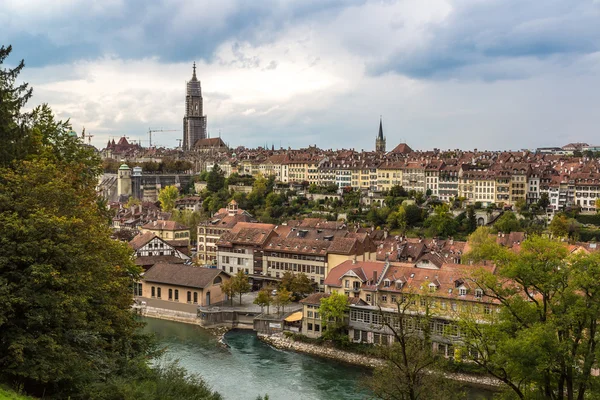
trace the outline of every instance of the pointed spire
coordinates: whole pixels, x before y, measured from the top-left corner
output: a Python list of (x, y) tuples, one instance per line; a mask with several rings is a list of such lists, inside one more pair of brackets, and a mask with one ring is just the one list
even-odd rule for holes
[(194, 61), (193, 66), (193, 72), (192, 81), (196, 81), (197, 80), (196, 73), (196, 64)]
[(378, 137), (379, 140), (383, 140), (384, 139), (382, 125), (382, 117), (380, 114), (380, 121)]

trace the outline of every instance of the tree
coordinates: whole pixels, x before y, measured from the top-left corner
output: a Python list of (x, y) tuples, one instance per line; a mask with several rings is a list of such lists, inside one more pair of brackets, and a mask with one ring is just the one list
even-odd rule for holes
[[(377, 398), (388, 400), (415, 400), (457, 398), (462, 397), (451, 382), (444, 378), (443, 371), (443, 357), (434, 353), (431, 338), (430, 325), (433, 315), (432, 308), (433, 302), (425, 292), (419, 293), (412, 291), (405, 291), (396, 303), (397, 312), (388, 315), (380, 309), (381, 328), (392, 334), (394, 342), (387, 346), (378, 347), (378, 354), (384, 361), (384, 365), (376, 368), (372, 377), (366, 382)], [(425, 304), (425, 307), (420, 309), (420, 304)]]
[(557, 238), (564, 237), (568, 236), (569, 232), (569, 221), (567, 217), (563, 214), (556, 214), (553, 218), (548, 228), (552, 235)]
[(218, 164), (214, 164), (212, 169), (209, 173), (207, 177), (207, 190), (213, 193), (217, 192), (222, 189), (225, 185), (225, 179), (224, 174)]
[(494, 225), (495, 231), (505, 233), (510, 233), (516, 231), (520, 231), (521, 227), (519, 222), (514, 212), (506, 211), (495, 221)]
[(476, 230), (477, 228), (477, 222), (476, 218), (475, 207), (471, 206), (467, 207), (467, 232), (470, 233)]
[[(157, 368), (150, 368), (148, 361), (158, 354), (151, 338), (140, 333), (141, 323), (131, 311), (134, 290), (141, 290), (139, 283), (141, 269), (133, 264), (130, 249), (122, 243), (111, 239), (105, 205), (97, 198), (95, 188), (103, 166), (95, 151), (74, 135), (68, 122), (56, 120), (49, 106), (42, 105), (25, 114), (21, 110), (31, 93), (26, 84), (15, 87), (14, 83), (23, 65), (22, 61), (16, 68), (8, 71), (0, 68), (0, 229), (0, 383), (9, 383), (39, 397), (64, 398), (109, 398), (108, 393), (115, 399), (154, 398), (132, 394), (139, 386), (167, 388), (168, 380)], [(201, 382), (185, 376), (178, 383), (185, 398), (199, 398)], [(0, 65), (10, 52), (10, 48), (0, 47)], [(123, 395), (114, 395), (117, 384), (123, 391)], [(193, 385), (198, 391), (187, 390)]]
[[(12, 69), (0, 69), (0, 167), (4, 167), (10, 165), (13, 161), (22, 159), (31, 152), (35, 151), (34, 146), (34, 138), (27, 134), (25, 125), (28, 115), (22, 111), (23, 108), (32, 95), (32, 89), (25, 83), (19, 85), (15, 85), (18, 76), (24, 67), (24, 61), (22, 60)], [(6, 47), (0, 46), (0, 66), (3, 65), (5, 59), (8, 57), (12, 50), (11, 46)]]
[(550, 205), (550, 201), (549, 198), (548, 193), (545, 192), (541, 194), (540, 198), (537, 203), (540, 209), (544, 211), (545, 213), (546, 208)]
[(428, 228), (429, 233), (433, 236), (440, 236), (447, 237), (455, 234), (457, 229), (457, 223), (450, 212), (448, 205), (444, 204), (435, 207), (434, 213), (429, 216), (423, 225)]
[(237, 273), (232, 280), (233, 280), (233, 284), (235, 291), (239, 296), (240, 306), (242, 303), (242, 295), (246, 293), (250, 292), (251, 288), (248, 278), (244, 271), (240, 269)]
[(199, 212), (188, 210), (174, 210), (171, 216), (171, 220), (178, 222), (183, 225), (189, 227), (191, 233), (190, 238), (192, 242), (196, 242), (197, 238), (197, 227), (204, 217)]
[(169, 212), (173, 210), (175, 206), (175, 202), (179, 195), (179, 191), (177, 187), (173, 185), (169, 186), (164, 187), (166, 188), (161, 189), (159, 193), (158, 198), (160, 202), (162, 210), (166, 212)]
[(263, 308), (267, 306), (267, 314), (269, 314), (269, 307), (273, 300), (271, 293), (268, 289), (263, 288), (258, 292), (257, 296), (254, 301), (254, 304), (260, 305), (261, 309), (261, 313), (263, 312)]
[(506, 384), (515, 396), (521, 399), (547, 398), (552, 399), (574, 399), (597, 398), (600, 394), (596, 380), (591, 373), (591, 366), (597, 364), (598, 320), (600, 309), (600, 254), (571, 254), (567, 246), (560, 242), (535, 236), (524, 241), (518, 254), (497, 245), (486, 243), (486, 250), (480, 249), (478, 244), (472, 243), (473, 251), (465, 256), (477, 261), (483, 259), (491, 260), (498, 267), (495, 274), (483, 269), (474, 274), (473, 281), (488, 297), (501, 306), (500, 311), (488, 314), (486, 321), (463, 318), (460, 328), (463, 341), (472, 351), (468, 352), (470, 359), (482, 367), (490, 374)]
[(128, 201), (125, 206), (127, 208), (129, 208), (133, 206), (137, 206), (141, 204), (141, 201), (133, 196), (129, 198)]
[(314, 282), (311, 281), (305, 273), (299, 273), (294, 276), (291, 287), (291, 292), (298, 296), (303, 298), (308, 294), (314, 292)]
[(419, 207), (413, 204), (412, 205), (408, 204), (410, 205), (405, 205), (401, 206), (401, 209), (404, 209), (406, 216), (406, 223), (408, 227), (414, 226), (423, 221), (423, 210)]
[(319, 312), (324, 325), (326, 329), (322, 336), (327, 339), (336, 339), (342, 332), (345, 326), (345, 317), (348, 311), (348, 296), (335, 292), (326, 297), (322, 298), (320, 301)]
[(291, 295), (293, 294), (286, 289), (285, 288), (278, 290), (278, 291), (273, 301), (277, 308), (277, 312), (280, 313), (281, 310), (285, 311), (285, 306), (291, 303)]
[(235, 282), (235, 277), (232, 278), (224, 281), (221, 285), (221, 291), (228, 297), (230, 301), (230, 305), (233, 306), (233, 299), (237, 293)]

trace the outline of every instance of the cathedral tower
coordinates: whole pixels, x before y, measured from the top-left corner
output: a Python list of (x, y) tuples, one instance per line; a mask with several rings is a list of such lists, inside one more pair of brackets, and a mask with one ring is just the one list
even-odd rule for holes
[(206, 122), (207, 118), (203, 114), (203, 101), (201, 91), (201, 85), (196, 76), (196, 66), (194, 62), (193, 69), (193, 75), (191, 80), (187, 82), (186, 95), (186, 106), (185, 115), (183, 119), (183, 150), (192, 150), (197, 140), (206, 138)]
[(382, 120), (380, 117), (379, 131), (376, 139), (376, 143), (375, 148), (376, 152), (385, 152), (386, 150), (386, 140), (384, 136), (383, 137)]

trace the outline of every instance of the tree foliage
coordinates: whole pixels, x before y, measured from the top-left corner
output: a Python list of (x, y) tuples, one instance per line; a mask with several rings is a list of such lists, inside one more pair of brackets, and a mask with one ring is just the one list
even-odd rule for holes
[(171, 185), (165, 187), (160, 190), (158, 197), (159, 201), (161, 205), (161, 209), (166, 212), (169, 212), (173, 210), (175, 206), (175, 203), (179, 195), (179, 189), (175, 186)]
[(335, 292), (326, 297), (322, 298), (320, 301), (319, 311), (323, 324), (326, 328), (325, 332), (323, 332), (323, 337), (327, 339), (335, 339), (337, 335), (339, 335), (345, 326), (345, 318), (349, 308), (348, 303), (348, 296)]
[(233, 286), (235, 293), (239, 294), (239, 298), (240, 306), (242, 303), (242, 295), (251, 291), (251, 286), (248, 280), (248, 277), (241, 268), (237, 273), (232, 279)]
[[(95, 189), (102, 164), (95, 152), (70, 133), (71, 128), (68, 122), (57, 121), (47, 105), (37, 107), (27, 114), (21, 110), (32, 93), (25, 84), (15, 86), (16, 79), (23, 66), (22, 62), (12, 70), (0, 69), (0, 227), (0, 367), (0, 382), (15, 385), (30, 393), (58, 398), (136, 398), (108, 394), (107, 386), (116, 379), (126, 382), (130, 390), (143, 379), (157, 380), (147, 363), (156, 353), (152, 340), (139, 332), (140, 324), (131, 311), (133, 299), (133, 283), (139, 279), (141, 270), (132, 263), (130, 250), (126, 245), (111, 239), (106, 211), (96, 197)], [(8, 55), (10, 48), (0, 47), (0, 65)]]
[(291, 303), (292, 299), (292, 293), (287, 290), (288, 289), (283, 288), (279, 290), (278, 290), (273, 302), (277, 309), (278, 314), (279, 313), (285, 310), (285, 306)]
[(271, 293), (268, 289), (264, 288), (258, 292), (258, 293), (253, 303), (259, 305), (261, 308), (261, 312), (264, 307), (267, 307), (267, 315), (269, 312), (269, 306), (272, 304), (273, 300)]
[(461, 334), (467, 346), (474, 350), (469, 355), (478, 354), (471, 359), (507, 385), (515, 396), (522, 399), (576, 399), (596, 398), (600, 395), (597, 377), (591, 375), (591, 367), (597, 363), (598, 317), (600, 310), (600, 253), (571, 254), (563, 243), (535, 236), (523, 242), (519, 253), (512, 252), (487, 240), (481, 235), (479, 243), (473, 242), (470, 246), (474, 249), (467, 256), (475, 261), (485, 259), (493, 261), (497, 266), (497, 274), (480, 270), (474, 277), (474, 281), (488, 296), (501, 305), (500, 312), (488, 315), (488, 320), (483, 323), (466, 318), (461, 323)]
[(433, 299), (424, 291), (415, 291), (411, 289), (403, 292), (395, 304), (396, 312), (391, 315), (386, 315), (380, 307), (381, 316), (379, 328), (392, 335), (394, 343), (378, 348), (378, 354), (384, 361), (384, 365), (375, 369), (373, 377), (366, 382), (373, 391), (376, 397), (385, 400), (415, 400), (455, 398), (462, 398), (462, 393), (450, 382), (443, 376), (443, 356), (433, 352), (431, 326), (435, 308)]
[(494, 222), (494, 229), (498, 232), (506, 233), (510, 233), (516, 231), (520, 231), (521, 227), (515, 213), (510, 211), (506, 211)]
[(217, 192), (225, 187), (225, 179), (224, 174), (218, 164), (215, 164), (212, 169), (209, 173), (207, 177), (207, 187), (208, 191), (213, 193)]

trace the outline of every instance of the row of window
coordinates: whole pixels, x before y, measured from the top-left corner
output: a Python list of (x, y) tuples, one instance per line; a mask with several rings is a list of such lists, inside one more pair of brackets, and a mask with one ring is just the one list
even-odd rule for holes
[(321, 266), (308, 265), (292, 263), (283, 262), (275, 261), (267, 261), (267, 269), (281, 270), (286, 271), (300, 272), (310, 274), (316, 274), (325, 275), (325, 267)]
[[(168, 289), (168, 300), (173, 301), (179, 302), (179, 289)], [(191, 303), (196, 304), (198, 303), (198, 292), (187, 291), (187, 303)], [(153, 286), (151, 288), (151, 297), (154, 298), (162, 299), (162, 288)], [(141, 283), (140, 286), (140, 296), (141, 294)]]

